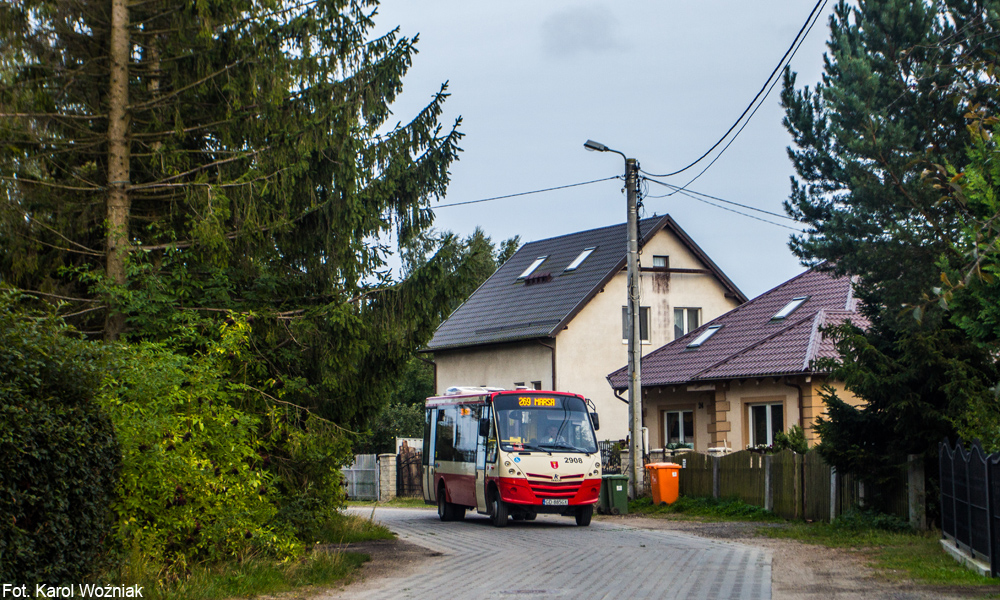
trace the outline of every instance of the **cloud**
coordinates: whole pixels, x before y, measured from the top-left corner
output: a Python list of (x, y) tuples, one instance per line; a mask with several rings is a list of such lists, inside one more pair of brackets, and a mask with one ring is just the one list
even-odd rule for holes
[(606, 7), (598, 5), (569, 8), (551, 15), (544, 20), (541, 27), (542, 44), (546, 53), (554, 56), (565, 57), (588, 53), (601, 54), (622, 51), (627, 45), (619, 38), (619, 22), (615, 15)]

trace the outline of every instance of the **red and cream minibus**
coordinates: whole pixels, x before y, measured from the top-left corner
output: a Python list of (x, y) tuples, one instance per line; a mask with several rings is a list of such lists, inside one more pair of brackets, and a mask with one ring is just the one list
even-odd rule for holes
[(489, 516), (496, 527), (505, 527), (509, 517), (515, 520), (532, 520), (541, 512), (575, 517), (577, 525), (589, 526), (601, 484), (601, 461), (595, 434), (599, 424), (597, 413), (588, 412), (588, 400), (576, 394), (535, 390), (499, 390), (491, 388), (449, 388), (447, 395), (429, 398), (426, 402), (423, 455), (423, 490), (425, 502), (436, 505), (442, 521), (463, 519), (468, 508)]

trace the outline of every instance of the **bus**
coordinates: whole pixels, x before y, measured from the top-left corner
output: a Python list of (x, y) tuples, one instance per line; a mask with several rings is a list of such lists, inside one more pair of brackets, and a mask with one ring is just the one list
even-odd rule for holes
[(494, 388), (449, 388), (445, 395), (428, 398), (426, 402), (423, 455), (423, 494), (426, 504), (436, 504), (441, 521), (462, 520), (469, 509), (488, 516), (495, 527), (506, 527), (508, 519), (533, 521), (539, 513), (573, 516), (580, 527), (590, 524), (601, 486), (601, 460), (595, 433), (599, 426), (598, 414), (587, 409), (594, 404), (577, 394), (539, 390), (502, 390)]

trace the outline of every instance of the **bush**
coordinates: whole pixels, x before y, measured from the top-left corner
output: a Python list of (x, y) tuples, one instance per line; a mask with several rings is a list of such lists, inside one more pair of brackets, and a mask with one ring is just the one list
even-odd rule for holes
[(276, 521), (279, 493), (274, 487), (259, 429), (273, 430), (279, 427), (280, 411), (257, 415), (240, 408), (245, 399), (241, 386), (229, 382), (228, 363), (239, 356), (249, 327), (239, 320), (221, 328), (220, 339), (210, 344), (207, 351), (190, 357), (177, 354), (155, 344), (118, 345), (105, 379), (100, 400), (117, 428), (124, 457), (118, 500), (114, 506), (118, 521), (118, 536), (125, 551), (139, 550), (146, 559), (182, 572), (195, 562), (263, 555), (285, 557), (296, 555), (303, 547), (290, 528)]
[(838, 530), (854, 532), (862, 531), (879, 530), (896, 533), (909, 533), (913, 531), (909, 523), (897, 516), (870, 510), (852, 509), (837, 517), (832, 524), (833, 528)]
[(106, 540), (112, 523), (109, 507), (113, 502), (120, 461), (119, 447), (110, 420), (94, 401), (100, 380), (101, 346), (78, 339), (62, 321), (47, 313), (30, 311), (18, 305), (21, 299), (9, 292), (0, 292), (0, 581), (26, 584), (43, 583), (54, 585), (79, 583), (104, 567), (108, 556)]

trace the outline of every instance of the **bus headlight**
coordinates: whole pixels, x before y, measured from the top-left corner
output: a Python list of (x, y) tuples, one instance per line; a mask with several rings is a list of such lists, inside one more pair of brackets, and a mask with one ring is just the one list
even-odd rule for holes
[(596, 463), (595, 464), (595, 469), (600, 469), (600, 463), (598, 462)]
[(511, 469), (508, 470), (509, 474), (514, 474), (515, 472), (515, 470), (511, 468)]
[(505, 461), (504, 465), (509, 467), (511, 463), (509, 461)]

